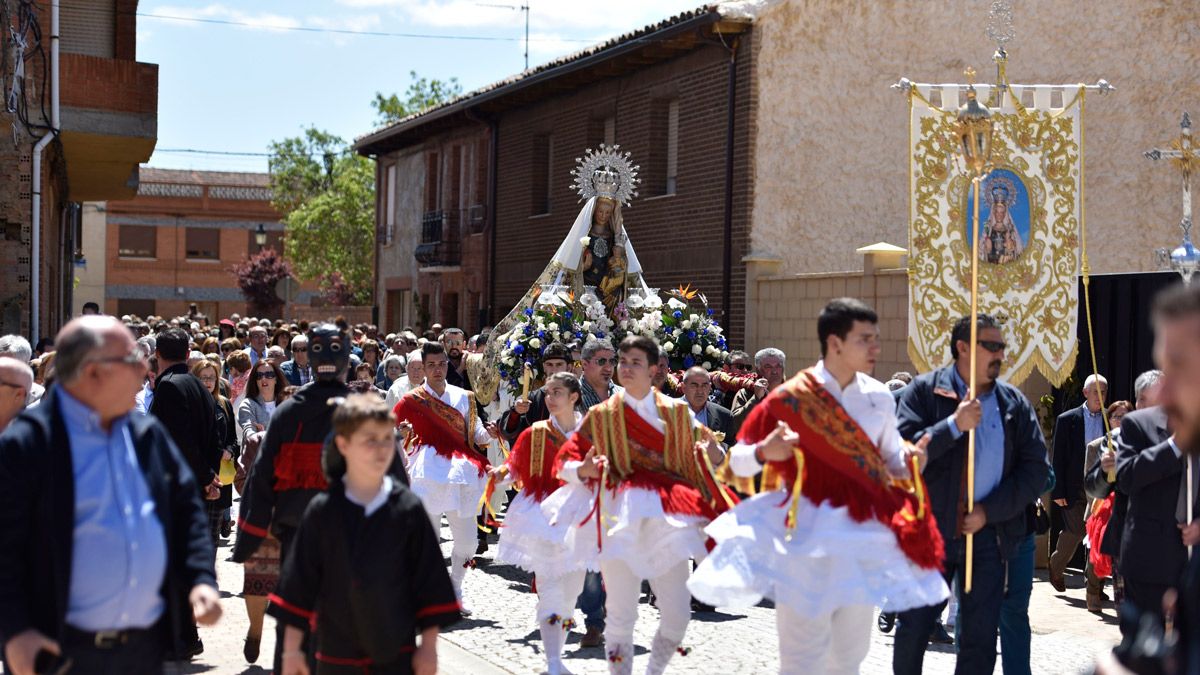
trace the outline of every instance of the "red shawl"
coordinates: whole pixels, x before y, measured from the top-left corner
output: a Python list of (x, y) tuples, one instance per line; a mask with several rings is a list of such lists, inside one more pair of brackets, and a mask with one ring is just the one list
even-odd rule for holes
[(481, 477), (489, 467), (486, 455), (474, 447), (475, 403), (472, 395), (468, 392), (469, 421), (456, 409), (430, 394), (424, 387), (420, 387), (403, 396), (394, 409), (396, 420), (410, 422), (418, 444), (431, 446), (439, 455), (449, 458), (463, 457), (476, 466)]
[(557, 430), (549, 420), (544, 420), (535, 423), (520, 434), (507, 461), (507, 465), (517, 481), (521, 482), (523, 491), (539, 503), (563, 484), (557, 477), (555, 469), (555, 459), (560, 449), (567, 441), (566, 437)]

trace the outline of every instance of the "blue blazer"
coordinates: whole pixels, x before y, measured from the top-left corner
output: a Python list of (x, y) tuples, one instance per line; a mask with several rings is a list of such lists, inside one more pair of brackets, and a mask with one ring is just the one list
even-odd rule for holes
[[(928, 462), (923, 472), (933, 512), (947, 547), (961, 535), (957, 531), (960, 492), (964, 479), (968, 440), (967, 434), (954, 438), (948, 422), (960, 403), (954, 384), (953, 365), (917, 377), (902, 393), (897, 412), (901, 437), (914, 442), (927, 434), (932, 437), (927, 449)], [(1034, 409), (1017, 388), (998, 380), (995, 385), (998, 404), (1005, 431), (1003, 475), (1000, 483), (986, 498), (977, 502), (985, 508), (989, 525), (994, 526), (1002, 555), (1008, 558), (1028, 532), (1026, 507), (1032, 504), (1046, 487), (1050, 469), (1045, 442)]]
[[(72, 461), (68, 435), (60, 412), (58, 386), (53, 386), (37, 407), (25, 410), (0, 436), (0, 544), (0, 643), (31, 627), (56, 640), (64, 639), (71, 569), (75, 503)], [(163, 617), (155, 627), (167, 649), (182, 653), (184, 628), (193, 622), (188, 595), (196, 584), (216, 585), (213, 548), (207, 517), (193, 473), (160, 422), (151, 415), (130, 414), (129, 427), (139, 465), (156, 506), (156, 514), (164, 528), (168, 564), (161, 591), (166, 605)]]

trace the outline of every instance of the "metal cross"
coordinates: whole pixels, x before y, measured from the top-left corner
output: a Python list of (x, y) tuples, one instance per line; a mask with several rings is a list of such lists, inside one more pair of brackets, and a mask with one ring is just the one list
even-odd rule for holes
[(1180, 273), (1187, 284), (1200, 264), (1200, 255), (1191, 240), (1190, 234), (1192, 223), (1191, 175), (1195, 170), (1200, 169), (1200, 158), (1192, 139), (1190, 115), (1186, 112), (1182, 115), (1180, 136), (1171, 142), (1168, 149), (1153, 148), (1143, 154), (1151, 160), (1169, 159), (1182, 173), (1183, 216), (1180, 225), (1183, 235), (1182, 245), (1174, 250), (1160, 249), (1158, 253), (1161, 262)]
[(1013, 26), (1013, 16), (1012, 3), (1008, 0), (993, 0), (989, 11), (986, 32), (987, 36), (997, 44), (997, 51), (1004, 52), (1006, 44), (1016, 36)]

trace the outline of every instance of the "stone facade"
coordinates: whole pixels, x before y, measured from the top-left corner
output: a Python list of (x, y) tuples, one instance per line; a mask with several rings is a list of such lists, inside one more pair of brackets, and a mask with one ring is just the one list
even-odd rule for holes
[[(878, 241), (907, 244), (907, 107), (905, 97), (887, 88), (903, 76), (922, 82), (962, 82), (962, 70), (972, 64), (986, 82), (991, 77), (994, 46), (985, 36), (987, 3), (955, 5), (917, 0), (848, 3), (837, 0), (777, 0), (763, 4), (755, 21), (758, 97), (752, 252), (781, 259), (784, 273), (837, 272), (856, 268), (855, 248)], [(1097, 0), (1084, 5), (1070, 0), (1047, 0), (1015, 5), (1015, 40), (1008, 46), (1010, 82), (1061, 84), (1108, 79), (1118, 90), (1113, 94), (1088, 96), (1085, 120), (1086, 200), (1089, 256), (1094, 274), (1155, 270), (1153, 249), (1179, 242), (1180, 198), (1178, 173), (1142, 158), (1142, 152), (1176, 136), (1181, 112), (1200, 110), (1200, 16), (1194, 3), (1177, 1)]]

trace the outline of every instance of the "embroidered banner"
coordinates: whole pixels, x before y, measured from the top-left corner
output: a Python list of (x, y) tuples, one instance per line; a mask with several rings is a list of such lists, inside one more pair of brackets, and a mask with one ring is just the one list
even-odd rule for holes
[[(1081, 159), (1084, 88), (1078, 87), (1012, 85), (998, 108), (990, 86), (976, 84), (979, 100), (987, 102), (995, 122), (992, 150), (993, 169), (980, 186), (979, 310), (998, 317), (1008, 346), (1002, 374), (1017, 385), (1037, 368), (1052, 384), (1059, 385), (1071, 374), (1078, 349), (1077, 318), (1083, 173)], [(966, 92), (957, 85), (913, 85), (910, 92), (909, 356), (920, 371), (928, 371), (950, 362), (949, 337), (954, 321), (970, 312), (971, 225), (973, 202), (970, 178), (956, 163), (955, 114)]]

